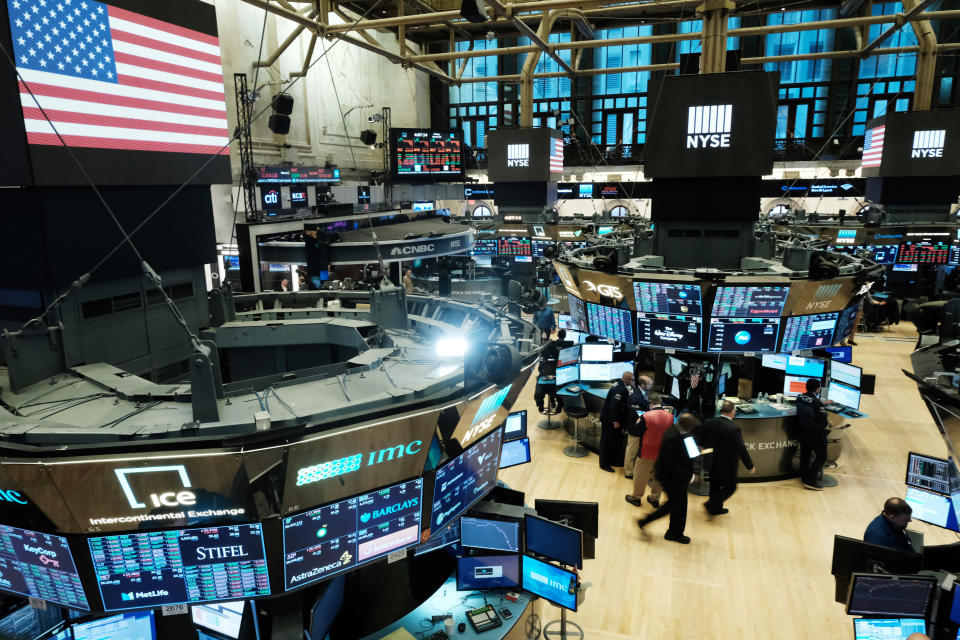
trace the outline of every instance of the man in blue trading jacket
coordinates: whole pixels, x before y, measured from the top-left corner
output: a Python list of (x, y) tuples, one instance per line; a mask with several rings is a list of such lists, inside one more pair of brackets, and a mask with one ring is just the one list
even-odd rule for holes
[(884, 504), (883, 511), (866, 528), (863, 538), (866, 543), (884, 546), (904, 551), (919, 551), (912, 547), (910, 540), (906, 532), (906, 527), (911, 521), (912, 509), (906, 501), (896, 496), (887, 500)]
[(601, 413), (601, 436), (599, 450), (599, 464), (601, 469), (613, 473), (613, 464), (622, 464), (624, 451), (623, 447), (625, 428), (632, 415), (630, 404), (630, 399), (634, 386), (634, 374), (626, 370), (619, 381), (608, 391)]
[(803, 487), (812, 490), (824, 490), (819, 480), (820, 474), (827, 455), (827, 431), (828, 423), (826, 410), (819, 397), (821, 385), (820, 380), (811, 377), (806, 384), (806, 392), (797, 397), (797, 433), (801, 451), (800, 460), (800, 473)]

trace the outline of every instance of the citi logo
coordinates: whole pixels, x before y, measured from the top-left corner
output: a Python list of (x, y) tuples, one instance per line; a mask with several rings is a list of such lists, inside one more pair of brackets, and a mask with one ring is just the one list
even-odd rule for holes
[(942, 158), (945, 139), (945, 130), (926, 130), (924, 131), (915, 131), (912, 145), (911, 158)]
[(279, 201), (279, 194), (276, 190), (272, 190), (267, 192), (263, 195), (263, 200), (265, 204), (277, 204)]
[[(129, 475), (169, 472), (173, 472), (178, 475), (184, 489), (188, 489), (192, 486), (184, 465), (115, 469), (115, 473), (131, 508), (136, 509), (142, 509), (147, 508), (147, 504), (138, 500), (130, 483)], [(153, 493), (149, 494), (148, 499), (151, 505), (156, 508), (165, 507), (192, 506), (196, 505), (196, 495), (191, 491), (182, 490)]]
[(399, 247), (392, 248), (390, 256), (403, 255), (407, 255), (424, 253), (428, 253), (434, 251), (436, 246), (433, 242), (429, 244), (412, 245)]
[(609, 297), (618, 300), (622, 300), (623, 295), (619, 287), (605, 284), (596, 285), (592, 282), (584, 279), (583, 283), (587, 288), (588, 291), (598, 293), (602, 296)]
[(686, 148), (690, 149), (705, 148), (728, 148), (730, 144), (730, 139), (732, 115), (732, 105), (693, 106), (688, 108), (688, 122)]
[(525, 143), (520, 144), (509, 144), (507, 147), (507, 167), (529, 167), (529, 144)]

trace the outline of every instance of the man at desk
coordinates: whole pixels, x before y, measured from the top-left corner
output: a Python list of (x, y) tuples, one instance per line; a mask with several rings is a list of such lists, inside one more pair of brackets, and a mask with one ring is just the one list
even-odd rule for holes
[(631, 417), (630, 400), (634, 385), (634, 374), (626, 370), (619, 381), (608, 391), (601, 413), (601, 436), (599, 450), (599, 466), (603, 471), (613, 472), (613, 464), (621, 464), (623, 451), (624, 431), (620, 428), (625, 426)]
[(915, 551), (906, 532), (907, 525), (911, 522), (912, 508), (905, 500), (897, 497), (891, 497), (884, 504), (882, 513), (872, 520), (866, 529), (863, 538), (866, 543), (884, 546), (904, 551)]

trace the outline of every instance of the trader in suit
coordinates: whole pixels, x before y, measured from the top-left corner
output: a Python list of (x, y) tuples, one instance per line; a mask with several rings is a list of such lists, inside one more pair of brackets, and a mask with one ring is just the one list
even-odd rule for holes
[(803, 487), (812, 490), (824, 490), (819, 480), (820, 474), (827, 455), (827, 431), (828, 423), (826, 410), (819, 396), (821, 385), (820, 380), (811, 377), (806, 384), (806, 392), (798, 396), (796, 404), (797, 430), (801, 452), (800, 459), (800, 473)]
[(904, 551), (919, 551), (914, 549), (906, 532), (907, 525), (911, 522), (912, 508), (904, 499), (894, 497), (887, 500), (884, 504), (882, 513), (872, 520), (866, 529), (863, 538), (866, 543), (884, 546)]
[(693, 467), (685, 440), (693, 437), (693, 432), (698, 430), (701, 423), (696, 417), (688, 413), (684, 413), (678, 418), (677, 423), (668, 428), (663, 437), (658, 457), (654, 466), (654, 474), (668, 496), (668, 500), (651, 513), (637, 521), (641, 531), (651, 522), (668, 515), (671, 521), (663, 539), (688, 545), (690, 538), (684, 535), (687, 510), (687, 491), (693, 475)]
[(626, 423), (631, 419), (630, 400), (634, 385), (634, 374), (626, 370), (619, 381), (608, 391), (601, 413), (601, 437), (599, 449), (599, 465), (603, 471), (613, 472), (613, 464), (619, 465), (622, 461), (623, 442)]
[[(637, 383), (630, 399), (632, 415), (628, 427), (636, 424), (640, 414), (650, 410), (651, 406), (648, 395), (652, 389), (653, 381), (649, 376), (638, 376)], [(632, 479), (634, 466), (640, 449), (642, 433), (638, 436), (631, 433), (632, 429), (627, 428), (628, 435), (623, 465), (624, 469), (624, 474), (627, 479)]]
[(752, 476), (756, 471), (743, 440), (741, 429), (734, 421), (736, 406), (731, 401), (724, 401), (721, 407), (720, 416), (706, 420), (703, 429), (703, 445), (713, 448), (709, 499), (704, 505), (710, 515), (725, 515), (729, 511), (722, 504), (731, 497), (736, 489), (737, 482), (738, 462), (741, 460)]

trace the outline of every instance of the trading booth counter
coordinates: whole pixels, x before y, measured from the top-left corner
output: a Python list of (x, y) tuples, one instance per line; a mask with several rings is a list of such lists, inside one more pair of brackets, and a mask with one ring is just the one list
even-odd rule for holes
[[(465, 592), (457, 590), (456, 576), (454, 574), (426, 601), (402, 618), (384, 628), (360, 640), (380, 640), (402, 629), (415, 638), (429, 637), (433, 633), (444, 630), (444, 622), (431, 622), (431, 617), (452, 614), (454, 623), (454, 638), (483, 638), (487, 640), (523, 640), (527, 638), (527, 620), (538, 612), (534, 596), (515, 590), (519, 600), (513, 603), (503, 597), (511, 590), (503, 589), (481, 592)], [(483, 607), (487, 604), (493, 605), (502, 623), (499, 627), (478, 634), (466, 619), (465, 611)], [(500, 613), (501, 609), (508, 609), (513, 616), (505, 620)], [(462, 633), (455, 629), (461, 622), (467, 625)], [(390, 640), (407, 638), (402, 632)]]
[[(486, 293), (494, 295), (500, 295), (503, 285), (503, 279), (488, 277), (470, 280), (451, 278), (451, 296), (461, 296), (468, 297)], [(439, 291), (439, 279), (436, 275), (428, 277), (413, 277), (414, 286), (434, 293)]]

